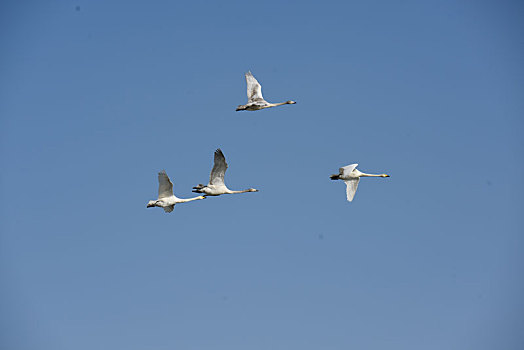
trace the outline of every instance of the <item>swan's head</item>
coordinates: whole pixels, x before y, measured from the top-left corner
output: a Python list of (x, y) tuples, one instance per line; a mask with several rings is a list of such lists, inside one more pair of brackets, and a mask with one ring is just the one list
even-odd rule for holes
[(246, 191), (251, 192), (258, 192), (258, 190), (253, 188), (250, 188)]
[(208, 197), (204, 196), (198, 196), (197, 199), (205, 199)]
[(246, 107), (242, 105), (239, 105), (236, 109), (236, 111), (246, 110)]
[(387, 174), (382, 174), (379, 176), (384, 177), (391, 177)]
[(286, 100), (286, 104), (296, 104), (296, 102), (291, 100), (287, 101)]
[(147, 208), (154, 207), (155, 207), (156, 201), (152, 200), (148, 202), (147, 207)]

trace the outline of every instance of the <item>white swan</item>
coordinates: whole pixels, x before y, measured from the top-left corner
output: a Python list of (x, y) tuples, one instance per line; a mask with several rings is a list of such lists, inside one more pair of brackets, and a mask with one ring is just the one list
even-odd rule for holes
[(203, 193), (207, 196), (216, 196), (224, 194), (232, 194), (250, 192), (258, 192), (258, 190), (251, 188), (245, 190), (235, 191), (228, 189), (224, 183), (224, 179), (225, 173), (228, 167), (223, 153), (221, 149), (217, 149), (214, 154), (214, 165), (211, 172), (209, 181), (208, 185), (199, 184), (193, 188), (193, 192), (199, 193)]
[(246, 110), (253, 111), (259, 110), (272, 107), (288, 104), (296, 104), (296, 101), (288, 101), (280, 103), (269, 103), (262, 98), (261, 86), (255, 78), (250, 71), (245, 74), (247, 85), (247, 89), (248, 103), (245, 105), (239, 105), (236, 109), (236, 111)]
[(333, 180), (337, 180), (342, 179), (346, 184), (347, 188), (346, 189), (347, 199), (350, 203), (354, 197), (359, 183), (360, 177), (390, 177), (386, 174), (369, 174), (363, 173), (356, 169), (359, 164), (352, 164), (344, 167), (339, 168), (339, 174), (334, 174), (329, 177)]
[(152, 200), (148, 202), (147, 207), (162, 207), (167, 214), (173, 211), (175, 204), (188, 202), (196, 200), (205, 199), (204, 195), (192, 198), (186, 199), (177, 198), (173, 193), (173, 185), (164, 169), (162, 171), (158, 173), (159, 189), (159, 194), (157, 200)]

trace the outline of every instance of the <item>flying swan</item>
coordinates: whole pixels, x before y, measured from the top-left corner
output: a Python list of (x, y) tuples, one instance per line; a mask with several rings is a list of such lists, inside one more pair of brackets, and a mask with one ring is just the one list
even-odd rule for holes
[(159, 192), (158, 199), (149, 201), (146, 208), (155, 207), (162, 207), (167, 214), (173, 211), (175, 204), (188, 202), (196, 200), (205, 199), (204, 195), (192, 198), (186, 199), (177, 198), (173, 193), (173, 185), (164, 169), (158, 173), (159, 188)]
[(246, 80), (247, 84), (247, 89), (248, 103), (245, 105), (239, 105), (236, 109), (236, 111), (248, 110), (249, 111), (254, 111), (277, 106), (288, 104), (296, 104), (296, 101), (288, 101), (280, 103), (269, 103), (263, 99), (261, 90), (261, 86), (249, 70), (245, 75)]
[(363, 173), (356, 169), (359, 164), (352, 164), (344, 167), (339, 168), (339, 174), (330, 175), (331, 180), (343, 180), (346, 184), (346, 189), (347, 199), (350, 203), (354, 197), (361, 177), (390, 177), (386, 174), (369, 174)]
[(225, 173), (228, 167), (223, 153), (221, 149), (217, 149), (214, 154), (214, 165), (211, 172), (209, 181), (208, 185), (199, 184), (193, 188), (193, 192), (198, 193), (203, 193), (207, 196), (216, 196), (224, 194), (232, 194), (250, 192), (258, 192), (258, 190), (251, 188), (245, 190), (235, 191), (228, 189), (224, 183), (224, 179)]

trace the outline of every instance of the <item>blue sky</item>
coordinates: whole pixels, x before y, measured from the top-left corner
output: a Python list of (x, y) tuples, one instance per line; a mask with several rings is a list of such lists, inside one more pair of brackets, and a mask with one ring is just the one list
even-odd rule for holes
[[(523, 148), (524, 76), (523, 5), (516, 1), (344, 1), (336, 2), (270, 1), (254, 4), (242, 2), (108, 1), (4, 1), (0, 6), (0, 150), (1, 154), (0, 321), (2, 349), (40, 349), (252, 349), (521, 349), (524, 342), (523, 223)], [(167, 169), (178, 197), (192, 197), (191, 187), (208, 180), (215, 148), (221, 147), (230, 165), (225, 180), (232, 189), (257, 188), (261, 192), (212, 198), (177, 206), (171, 215), (145, 205), (157, 195), (157, 171)], [(246, 102), (244, 72), (250, 69), (263, 86), (264, 97), (273, 103), (293, 99), (298, 104), (254, 112), (235, 112), (235, 107)], [(391, 174), (391, 179), (362, 179), (353, 203), (345, 201), (345, 184), (328, 180), (338, 167), (357, 162), (361, 171)]]

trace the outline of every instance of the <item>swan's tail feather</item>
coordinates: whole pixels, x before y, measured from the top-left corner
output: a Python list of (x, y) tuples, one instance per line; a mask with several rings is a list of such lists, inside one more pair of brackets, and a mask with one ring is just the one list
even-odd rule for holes
[(339, 174), (332, 174), (334, 175), (330, 175), (331, 180), (339, 180)]

